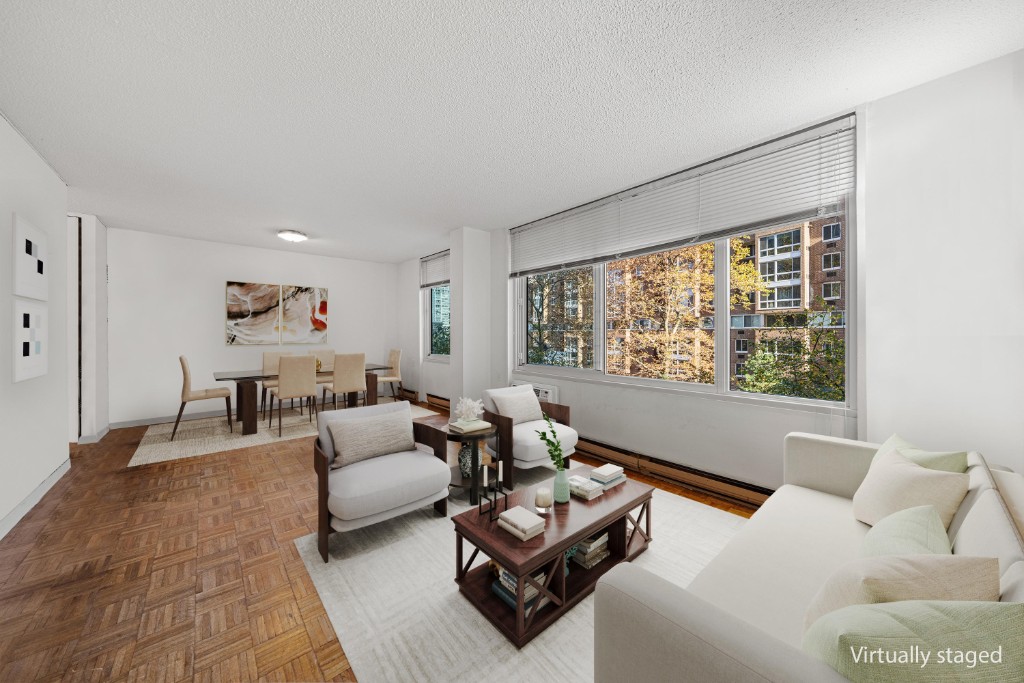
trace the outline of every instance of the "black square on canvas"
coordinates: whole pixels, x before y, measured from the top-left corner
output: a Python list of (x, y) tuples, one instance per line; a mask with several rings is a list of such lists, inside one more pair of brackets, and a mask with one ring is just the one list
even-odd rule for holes
[(23, 327), (27, 329), (28, 328), (30, 328), (30, 314), (28, 313), (24, 313), (23, 316)]
[(38, 274), (43, 274), (44, 270), (44, 265), (42, 260), (37, 260), (37, 270)]
[(32, 244), (31, 240), (26, 239), (25, 242), (25, 253), (29, 255), (32, 255)]
[(30, 354), (30, 342), (23, 342), (23, 356), (28, 357)]

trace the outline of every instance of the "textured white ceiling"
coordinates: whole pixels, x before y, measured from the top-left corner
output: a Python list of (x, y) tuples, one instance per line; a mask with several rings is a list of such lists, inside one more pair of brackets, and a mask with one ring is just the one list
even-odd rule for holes
[[(97, 214), (107, 226), (322, 254), (395, 262), (444, 249), (448, 231), (464, 225), (488, 230), (511, 227), (653, 178), (943, 75), (1024, 47), (1024, 0), (830, 0), (669, 2), (424, 0), (400, 2), (373, 0), (181, 0), (177, 2), (4, 0), (0, 7), (0, 109), (70, 184), (71, 210)], [(273, 235), (278, 227), (300, 228), (314, 238), (302, 245), (286, 245)]]

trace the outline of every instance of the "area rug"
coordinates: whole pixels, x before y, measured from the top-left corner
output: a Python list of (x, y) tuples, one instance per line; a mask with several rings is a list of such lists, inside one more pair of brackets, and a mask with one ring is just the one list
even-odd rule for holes
[[(429, 507), (358, 531), (332, 535), (330, 563), (324, 563), (318, 553), (315, 534), (299, 538), (295, 542), (358, 680), (362, 683), (378, 681), (433, 681), (528, 680), (593, 681), (593, 594), (577, 605), (519, 651), (459, 593), (454, 580), (455, 537), (451, 520), (439, 517)], [(686, 586), (744, 524), (745, 519), (660, 490), (654, 490), (652, 545), (633, 562), (680, 586)], [(467, 504), (449, 499), (449, 515), (467, 510)]]
[[(131, 467), (274, 443), (287, 440), (312, 436), (317, 433), (315, 420), (310, 424), (308, 413), (300, 415), (299, 409), (291, 410), (287, 409), (283, 411), (282, 434), (278, 436), (277, 415), (274, 416), (274, 426), (270, 429), (265, 418), (258, 421), (258, 431), (251, 435), (243, 435), (239, 423), (234, 424), (234, 432), (229, 431), (229, 427), (225, 416), (181, 421), (173, 443), (170, 439), (174, 422), (153, 425), (149, 427), (127, 466)], [(411, 409), (413, 419), (438, 414), (433, 411), (412, 404)]]

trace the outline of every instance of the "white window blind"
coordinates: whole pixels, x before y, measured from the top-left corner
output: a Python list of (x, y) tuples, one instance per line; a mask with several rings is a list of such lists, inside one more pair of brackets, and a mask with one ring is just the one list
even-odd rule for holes
[(445, 250), (420, 259), (420, 283), (421, 288), (429, 287), (450, 282), (450, 250)]
[(852, 115), (725, 157), (511, 230), (511, 277), (534, 272), (576, 266), (785, 223), (838, 213), (840, 203), (854, 187), (855, 119)]

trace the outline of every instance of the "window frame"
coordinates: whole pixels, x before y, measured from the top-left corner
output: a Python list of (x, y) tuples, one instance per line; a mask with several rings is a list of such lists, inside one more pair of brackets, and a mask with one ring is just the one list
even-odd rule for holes
[[(839, 271), (842, 267), (842, 252), (827, 252), (822, 255), (822, 271), (826, 272)], [(826, 258), (834, 257), (838, 259), (838, 263), (833, 266), (826, 266)]]
[[(835, 281), (822, 282), (822, 299), (825, 301), (831, 301), (840, 300), (842, 297), (842, 282), (837, 280)], [(832, 296), (827, 295), (827, 291), (830, 287), (837, 288), (839, 292)]]
[[(436, 362), (449, 362), (450, 358), (451, 302), (451, 282), (442, 282), (433, 285), (421, 288), (423, 312), (423, 328), (422, 332), (424, 353), (424, 360)], [(433, 290), (442, 287), (448, 288), (449, 292), (449, 354), (444, 354), (433, 353)]]
[[(822, 242), (826, 243), (838, 241), (842, 238), (842, 221), (836, 221), (838, 222), (829, 223), (822, 226)], [(830, 228), (835, 228), (833, 237), (826, 237), (826, 231)]]

